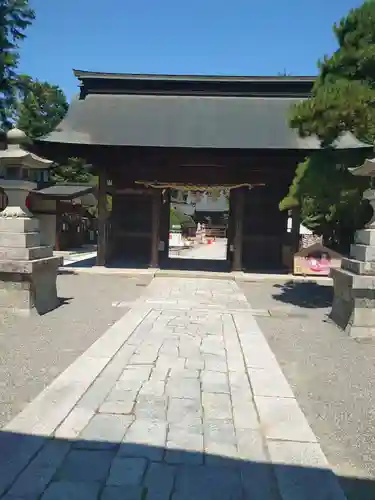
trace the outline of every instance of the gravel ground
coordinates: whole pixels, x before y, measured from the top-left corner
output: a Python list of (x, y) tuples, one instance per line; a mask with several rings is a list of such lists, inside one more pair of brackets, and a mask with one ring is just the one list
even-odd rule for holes
[(120, 301), (129, 302), (133, 301), (141, 295), (150, 279), (145, 276), (138, 279), (116, 276), (80, 274), (63, 274), (58, 277), (58, 292), (63, 304), (55, 310), (43, 316), (33, 316), (29, 318), (23, 318), (11, 316), (0, 316), (0, 428), (30, 402), (113, 324), (125, 314), (127, 309), (123, 307), (113, 307), (111, 303)]
[[(267, 309), (276, 315), (272, 317), (257, 316), (258, 322), (277, 358), (287, 378), (327, 457), (340, 477), (349, 500), (375, 500), (375, 342), (359, 343), (349, 338), (327, 318), (332, 298), (332, 290), (328, 282), (319, 285), (311, 283), (281, 284), (266, 282), (253, 282), (240, 285), (254, 309)], [(351, 478), (367, 478), (368, 480), (348, 480)]]

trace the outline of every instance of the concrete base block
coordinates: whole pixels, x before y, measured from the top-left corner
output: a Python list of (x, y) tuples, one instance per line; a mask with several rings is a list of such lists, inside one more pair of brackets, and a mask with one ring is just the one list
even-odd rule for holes
[(356, 260), (361, 261), (368, 262), (375, 261), (375, 246), (371, 246), (364, 244), (355, 244), (351, 245), (351, 257)]
[(334, 292), (334, 298), (330, 316), (332, 320), (348, 334), (351, 338), (375, 338), (375, 276), (365, 275), (357, 275), (345, 269), (332, 269), (331, 274), (333, 280)]
[(58, 257), (46, 258), (27, 262), (15, 262), (7, 261), (0, 262), (0, 311), (7, 311), (23, 315), (28, 315), (34, 312), (40, 314), (44, 314), (56, 308), (59, 303), (56, 284), (58, 267), (62, 264), (62, 259)]

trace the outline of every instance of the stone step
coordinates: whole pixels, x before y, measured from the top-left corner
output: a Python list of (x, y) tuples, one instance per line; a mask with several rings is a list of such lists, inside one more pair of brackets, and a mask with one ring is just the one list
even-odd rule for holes
[(364, 229), (356, 231), (355, 236), (355, 243), (358, 244), (364, 245), (373, 246), (375, 247), (375, 231), (370, 229)]
[(49, 256), (51, 257), (47, 257), (33, 260), (0, 260), (0, 282), (5, 279), (5, 274), (19, 274), (20, 276), (34, 273), (43, 272), (57, 272), (58, 267), (62, 266), (63, 262), (63, 258), (61, 257)]
[(40, 246), (40, 232), (17, 233), (13, 232), (14, 233), (8, 232), (0, 232), (0, 240), (2, 248), (28, 248)]
[(342, 269), (358, 275), (375, 275), (375, 262), (368, 262), (356, 260), (355, 259), (343, 258), (341, 262), (341, 267)]
[(19, 217), (15, 218), (5, 217), (0, 217), (0, 233), (6, 232), (7, 233), (24, 233), (35, 232), (39, 231), (39, 219), (35, 218), (26, 218)]
[(351, 246), (351, 251), (350, 253), (352, 258), (359, 261), (371, 262), (375, 262), (375, 246), (370, 246), (362, 244), (354, 244), (352, 245)]
[(0, 260), (8, 260), (27, 261), (40, 259), (53, 256), (53, 251), (52, 247), (48, 246), (39, 246), (27, 248), (8, 248), (0, 246)]

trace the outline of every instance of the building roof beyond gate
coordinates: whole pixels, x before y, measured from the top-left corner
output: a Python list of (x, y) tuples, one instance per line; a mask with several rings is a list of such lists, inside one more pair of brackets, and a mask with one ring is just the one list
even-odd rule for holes
[(34, 193), (50, 198), (65, 200), (71, 200), (92, 193), (96, 190), (96, 187), (85, 184), (81, 185), (77, 184), (56, 184), (34, 191)]
[[(310, 150), (319, 149), (319, 141), (313, 137), (302, 139), (289, 127), (288, 122), (291, 106), (309, 97), (314, 79), (309, 77), (209, 77), (138, 75), (122, 75), (76, 71), (75, 75), (81, 80), (81, 94), (72, 101), (68, 114), (55, 130), (42, 140), (50, 142), (77, 144), (151, 147), (192, 148)], [(336, 147), (346, 149), (366, 146), (350, 134), (346, 134), (337, 141)]]

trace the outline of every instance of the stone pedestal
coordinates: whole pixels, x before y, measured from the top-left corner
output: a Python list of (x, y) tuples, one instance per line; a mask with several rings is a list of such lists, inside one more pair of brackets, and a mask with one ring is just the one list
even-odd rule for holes
[(57, 307), (58, 301), (56, 283), (58, 266), (62, 265), (62, 258), (53, 256), (52, 247), (40, 246), (39, 221), (35, 218), (31, 217), (25, 203), (29, 190), (29, 186), (16, 182), (12, 182), (4, 188), (8, 196), (8, 206), (0, 215), (0, 310), (6, 310), (22, 314), (29, 314), (33, 311), (43, 314)]
[[(355, 237), (355, 243), (351, 247), (351, 259), (342, 258), (341, 269), (331, 269), (334, 286), (334, 297), (331, 314), (331, 318), (353, 338), (375, 338), (375, 216), (364, 229), (357, 231)], [(374, 209), (375, 201), (375, 190), (366, 190), (364, 197), (369, 200)]]
[(51, 167), (52, 161), (40, 158), (21, 146), (27, 140), (26, 136), (21, 130), (13, 129), (7, 133), (7, 148), (0, 151), (0, 185), (8, 196), (8, 205), (0, 214), (0, 313), (5, 310), (23, 314), (29, 314), (33, 311), (43, 314), (55, 308), (58, 304), (56, 285), (57, 271), (62, 262), (62, 258), (54, 257), (52, 247), (40, 246), (39, 221), (33, 217), (26, 206), (26, 200), (29, 192), (37, 187), (30, 172)]

